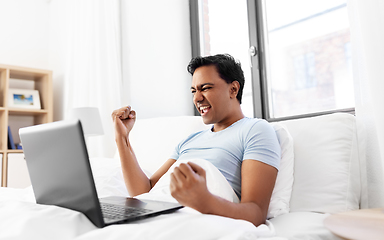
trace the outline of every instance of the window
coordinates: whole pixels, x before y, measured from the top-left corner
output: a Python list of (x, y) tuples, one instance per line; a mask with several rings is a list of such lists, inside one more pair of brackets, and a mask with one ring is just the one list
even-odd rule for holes
[(266, 64), (269, 78), (265, 79), (270, 90), (267, 101), (271, 104), (267, 114), (270, 118), (277, 118), (311, 113), (322, 112), (354, 107), (353, 86), (352, 76), (348, 66), (350, 57), (350, 52), (346, 46), (350, 46), (350, 34), (346, 4), (346, 0), (322, 0), (316, 1), (294, 0), (289, 1), (279, 0), (266, 0), (264, 6), (265, 36), (265, 46), (269, 51)]
[[(337, 111), (354, 111), (354, 94), (352, 74), (350, 35), (346, 0), (250, 0), (246, 1), (226, 0), (191, 0), (191, 15), (199, 16), (192, 25), (199, 26), (191, 35), (198, 34), (200, 47), (194, 43), (194, 48), (200, 48), (198, 55), (209, 55), (226, 52), (231, 54), (241, 61), (246, 77), (246, 81), (253, 83), (246, 86), (245, 95), (247, 102), (243, 107), (243, 111), (272, 121), (289, 118), (296, 118), (303, 115), (312, 115)], [(193, 11), (193, 4), (197, 10)]]
[(293, 59), (294, 70), (294, 74), (296, 89), (302, 89), (311, 88), (316, 86), (315, 60), (313, 51), (309, 53), (307, 53), (296, 56)]

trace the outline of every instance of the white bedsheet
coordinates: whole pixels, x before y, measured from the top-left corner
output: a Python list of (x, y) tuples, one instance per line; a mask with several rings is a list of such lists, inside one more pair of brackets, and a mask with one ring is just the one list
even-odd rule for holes
[[(212, 215), (202, 214), (190, 208), (184, 208), (175, 212), (126, 224), (114, 225), (98, 229), (81, 213), (67, 209), (54, 206), (39, 205), (35, 203), (33, 192), (31, 187), (23, 189), (0, 188), (0, 239), (37, 239), (41, 240), (48, 239), (67, 239), (86, 240), (103, 239), (107, 240), (120, 239), (152, 239), (156, 240), (165, 239), (237, 239), (266, 239), (272, 240), (283, 239), (275, 237), (275, 231), (271, 222), (256, 227), (250, 222)], [(104, 186), (100, 186), (100, 180), (96, 185), (99, 195), (107, 196), (106, 192), (112, 192)], [(163, 191), (155, 191), (155, 194), (145, 194), (140, 198), (147, 198), (158, 199)], [(215, 188), (220, 189), (216, 182)], [(163, 195), (162, 199), (167, 199)]]

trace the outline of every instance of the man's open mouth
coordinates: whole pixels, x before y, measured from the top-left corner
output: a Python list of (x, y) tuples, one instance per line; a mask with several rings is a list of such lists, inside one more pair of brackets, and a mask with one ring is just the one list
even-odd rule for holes
[(211, 108), (211, 106), (201, 106), (200, 105), (199, 110), (202, 116), (207, 114)]

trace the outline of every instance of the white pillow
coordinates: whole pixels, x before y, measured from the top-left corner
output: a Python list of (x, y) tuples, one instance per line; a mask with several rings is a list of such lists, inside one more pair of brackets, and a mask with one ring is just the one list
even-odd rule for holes
[[(137, 119), (135, 124), (130, 134), (130, 141), (141, 168), (144, 169), (152, 174), (168, 160), (172, 152), (180, 141), (181, 141), (193, 133), (209, 128), (211, 125), (205, 125), (200, 116), (179, 116), (177, 117), (163, 117), (143, 119)], [(116, 151), (115, 158), (119, 159), (118, 151)]]
[(325, 213), (334, 213), (352, 210), (359, 208), (360, 190), (361, 188), (359, 166), (356, 122), (354, 116), (350, 114), (340, 113), (295, 120), (285, 121), (284, 123), (288, 128), (294, 140), (295, 162), (295, 176), (290, 204), (291, 212), (298, 211), (309, 211)]
[(293, 140), (290, 134), (284, 125), (280, 123), (271, 123), (275, 131), (281, 147), (281, 159), (280, 163), (279, 170), (270, 202), (267, 217), (268, 219), (273, 218), (286, 213), (289, 213), (290, 209), (290, 202), (291, 196), (294, 177), (294, 153)]

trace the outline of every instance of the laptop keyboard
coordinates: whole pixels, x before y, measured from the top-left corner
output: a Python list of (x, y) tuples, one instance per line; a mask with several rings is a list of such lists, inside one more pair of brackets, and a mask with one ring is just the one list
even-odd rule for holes
[(153, 211), (151, 210), (139, 208), (128, 207), (124, 206), (111, 204), (105, 203), (100, 203), (102, 212), (104, 218), (115, 219), (124, 219), (128, 217), (131, 217), (141, 215), (145, 213), (148, 213)]

